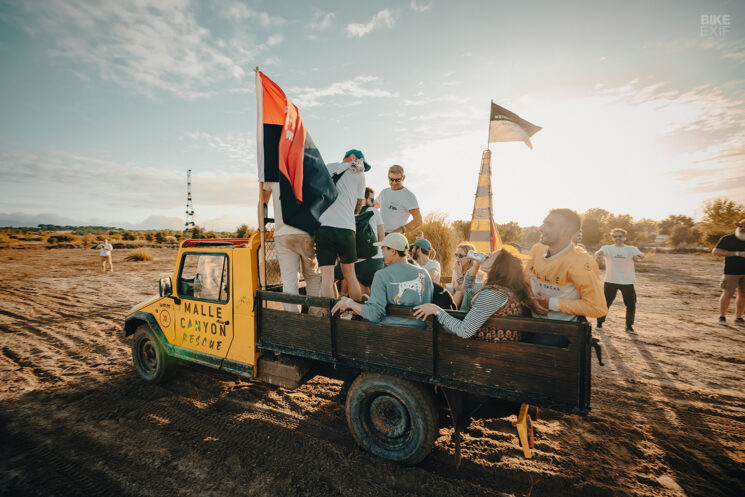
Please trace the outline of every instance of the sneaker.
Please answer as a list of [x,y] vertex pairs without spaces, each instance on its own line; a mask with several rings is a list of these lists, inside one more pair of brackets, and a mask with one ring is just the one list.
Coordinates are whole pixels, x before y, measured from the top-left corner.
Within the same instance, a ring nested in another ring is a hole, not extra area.
[[637,333],[632,326],[627,326],[626,329],[627,332],[632,334],[636,335]]
[[745,325],[745,319],[742,317],[737,317],[734,321],[734,323],[741,326]]
[[595,327],[596,330],[601,331],[603,330],[603,327],[602,323],[597,323]]
[[724,316],[720,316],[718,320],[718,324],[723,326],[727,326],[726,317]]

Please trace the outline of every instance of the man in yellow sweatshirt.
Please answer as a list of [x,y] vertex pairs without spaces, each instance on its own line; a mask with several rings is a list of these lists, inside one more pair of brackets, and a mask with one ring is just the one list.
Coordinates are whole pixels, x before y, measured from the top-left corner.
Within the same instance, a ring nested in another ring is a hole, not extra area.
[[572,239],[581,228],[581,220],[577,213],[569,209],[555,209],[550,211],[540,228],[540,241],[531,248],[526,268],[533,297],[532,304],[534,317],[571,321],[576,321],[578,317],[597,318],[607,314],[607,307],[596,261],[583,249],[574,245]]

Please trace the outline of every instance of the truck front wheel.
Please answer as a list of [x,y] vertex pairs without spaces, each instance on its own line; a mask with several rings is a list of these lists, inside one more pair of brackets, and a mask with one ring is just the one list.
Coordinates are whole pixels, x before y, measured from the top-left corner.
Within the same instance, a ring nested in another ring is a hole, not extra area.
[[415,464],[424,459],[430,452],[437,434],[437,413],[432,396],[423,386],[397,377],[373,373],[362,373],[352,384],[347,398],[346,409],[348,425],[355,439],[360,446],[377,456],[402,463]]
[[132,344],[132,351],[133,361],[135,368],[141,377],[146,381],[153,384],[161,382],[166,379],[172,368],[172,362],[160,342],[147,324],[142,324],[136,329]]

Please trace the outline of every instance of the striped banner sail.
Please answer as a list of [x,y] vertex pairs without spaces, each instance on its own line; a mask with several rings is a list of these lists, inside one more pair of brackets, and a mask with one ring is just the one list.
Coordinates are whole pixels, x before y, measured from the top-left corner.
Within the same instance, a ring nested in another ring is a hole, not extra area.
[[491,151],[487,149],[483,152],[473,210],[468,243],[473,244],[478,252],[487,253],[503,248],[502,242],[493,220],[491,180]]

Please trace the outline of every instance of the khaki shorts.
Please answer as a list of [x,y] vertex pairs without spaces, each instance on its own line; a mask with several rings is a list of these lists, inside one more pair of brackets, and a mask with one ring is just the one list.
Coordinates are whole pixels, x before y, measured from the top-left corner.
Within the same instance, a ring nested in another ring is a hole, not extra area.
[[745,275],[733,275],[723,274],[720,286],[725,292],[732,293],[739,288],[740,292],[745,292]]

